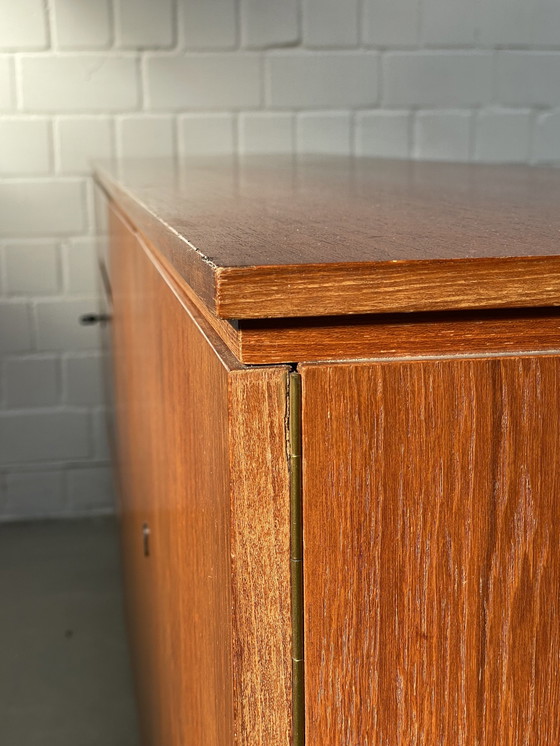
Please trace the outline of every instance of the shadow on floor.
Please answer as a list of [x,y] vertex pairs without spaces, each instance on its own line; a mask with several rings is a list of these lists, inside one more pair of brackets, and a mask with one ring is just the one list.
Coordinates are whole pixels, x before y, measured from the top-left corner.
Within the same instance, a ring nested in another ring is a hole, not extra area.
[[0,531],[0,741],[3,746],[138,746],[139,742],[123,619],[121,583],[116,525],[112,518],[1,525]]

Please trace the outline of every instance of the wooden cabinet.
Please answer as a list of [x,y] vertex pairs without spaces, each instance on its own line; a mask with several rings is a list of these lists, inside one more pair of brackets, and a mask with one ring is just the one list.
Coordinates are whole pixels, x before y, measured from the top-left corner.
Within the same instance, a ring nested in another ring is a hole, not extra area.
[[108,201],[110,250],[106,271],[112,304],[112,359],[116,420],[116,452],[128,620],[144,739],[147,746],[411,746],[537,746],[560,743],[560,358],[559,172],[549,169],[392,163],[371,160],[251,158],[117,163],[99,167],[96,178]]

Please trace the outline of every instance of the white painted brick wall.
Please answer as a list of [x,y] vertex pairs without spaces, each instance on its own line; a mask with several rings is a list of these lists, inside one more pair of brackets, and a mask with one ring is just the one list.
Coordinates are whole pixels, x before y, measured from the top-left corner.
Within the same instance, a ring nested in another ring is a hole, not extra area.
[[95,201],[89,176],[91,159],[144,155],[329,151],[384,157],[493,162],[560,163],[560,3],[555,0],[344,0],[16,0],[0,0],[0,440],[0,519],[106,511],[112,504],[98,329],[78,326],[78,315],[97,309]]
[[175,38],[175,10],[173,0],[116,0],[115,9],[115,36],[117,46],[124,48],[166,48],[173,45]]
[[477,3],[460,0],[423,0],[421,20],[421,41],[433,47],[466,46],[476,46],[476,40],[478,32]]
[[411,116],[409,112],[385,110],[361,112],[357,115],[356,129],[356,141],[355,150],[358,155],[401,159],[409,156],[411,148]]
[[19,409],[55,406],[59,404],[60,396],[59,370],[60,362],[56,356],[45,356],[32,355],[25,357],[6,358],[4,371],[5,379],[5,404],[8,409]]
[[21,86],[23,109],[30,112],[60,112],[117,111],[137,108],[139,103],[139,84],[137,70],[137,61],[131,57],[118,57],[107,54],[85,54],[79,55],[70,53],[55,56],[46,54],[25,56],[21,58]]
[[64,290],[68,295],[89,296],[95,296],[99,289],[99,281],[97,265],[98,239],[89,236],[68,239],[61,244],[63,281]]
[[383,71],[383,103],[389,106],[398,106],[407,108],[411,106],[426,107],[478,106],[490,103],[492,96],[492,54],[480,52],[430,51],[418,52],[390,52],[385,55]]
[[241,41],[245,47],[260,48],[293,44],[299,39],[299,9],[298,0],[257,0],[241,0]]
[[344,112],[306,112],[299,115],[297,119],[297,152],[302,153],[322,153],[327,152],[342,155],[349,155],[351,151],[351,118],[349,114]]
[[359,0],[346,0],[342,2],[338,0],[303,0],[303,42],[305,46],[318,48],[339,47],[355,47],[359,40]]
[[366,45],[384,48],[414,46],[418,43],[419,21],[419,0],[364,0],[363,33],[363,40]]
[[99,330],[98,326],[94,325],[83,327],[79,325],[79,317],[96,307],[96,299],[92,297],[79,300],[69,298],[42,300],[37,300],[34,305],[37,337],[37,349],[41,351],[72,351],[96,349],[100,347]]
[[11,463],[56,461],[63,459],[84,459],[90,454],[91,444],[88,432],[88,417],[85,411],[69,409],[65,411],[38,410],[33,412],[16,410],[0,413],[0,465],[7,465]]
[[51,121],[46,117],[28,118],[19,116],[0,119],[0,171],[4,176],[11,175],[39,175],[48,174],[51,170]]
[[107,47],[112,39],[111,11],[109,0],[53,0],[53,41],[56,46],[62,49],[91,49]]
[[178,0],[178,11],[182,33],[182,40],[188,49],[228,49],[235,46],[238,36],[237,0]]
[[63,376],[65,404],[81,406],[85,405],[100,406],[104,403],[103,358],[99,353],[80,355],[68,355],[63,360]]
[[174,111],[204,109],[238,109],[258,107],[261,102],[261,90],[260,57],[253,53],[242,53],[230,54],[216,53],[169,56],[160,56],[150,55],[147,60],[146,79],[148,102],[153,109]]
[[0,184],[0,236],[45,236],[83,233],[86,227],[85,187],[83,182],[71,179],[19,180],[6,180]]
[[480,43],[491,46],[522,46],[527,47],[558,46],[559,42],[560,16],[560,4],[554,0],[492,0],[480,4],[478,24]]
[[5,291],[7,295],[21,295],[42,296],[56,293],[59,289],[59,273],[58,246],[55,241],[36,240],[23,243],[13,243],[4,247]]
[[27,302],[8,302],[0,301],[0,353],[25,352],[32,350],[32,329],[30,311]]
[[43,0],[0,0],[0,49],[23,50],[46,48],[48,41],[48,35],[47,20]]
[[180,117],[179,122],[179,141],[178,145],[180,155],[189,156],[187,155],[225,154],[233,152],[235,148],[234,143],[234,117],[230,114],[194,114]]
[[266,74],[269,105],[274,108],[341,108],[362,107],[374,104],[377,100],[378,86],[378,55],[370,52],[287,52],[269,56]]
[[57,169],[60,173],[70,175],[91,173],[91,164],[93,160],[111,158],[114,154],[113,120],[108,117],[74,116],[68,117],[64,116],[55,121],[55,149],[58,158]]
[[65,475],[62,469],[8,473],[4,493],[0,498],[0,514],[7,519],[47,517],[57,517],[66,513],[68,508],[68,504],[65,486]]
[[79,513],[103,512],[112,508],[112,477],[110,469],[106,467],[71,469],[66,472],[67,491]]
[[423,160],[451,161],[458,160],[464,161],[469,160],[471,123],[472,113],[467,111],[422,111],[417,114],[414,135],[414,153],[417,158]]
[[15,96],[14,85],[13,60],[5,55],[0,57],[0,111],[9,111],[14,108]]
[[560,111],[554,111],[545,113],[540,115],[537,124],[535,136],[534,158],[537,163],[560,163]]
[[117,152],[119,157],[127,158],[146,157],[172,157],[176,151],[176,119],[168,115],[142,115],[126,116],[118,119],[117,124]]
[[511,163],[518,162],[523,163],[529,158],[532,117],[530,111],[488,110],[480,111],[476,119],[475,144],[474,159],[481,162]]
[[506,105],[516,106],[555,107],[560,101],[560,52],[514,52],[504,51],[497,53],[496,95],[499,102]]
[[294,116],[290,113],[255,112],[240,114],[239,125],[239,149],[241,153],[251,154],[266,153],[290,153],[294,151]]

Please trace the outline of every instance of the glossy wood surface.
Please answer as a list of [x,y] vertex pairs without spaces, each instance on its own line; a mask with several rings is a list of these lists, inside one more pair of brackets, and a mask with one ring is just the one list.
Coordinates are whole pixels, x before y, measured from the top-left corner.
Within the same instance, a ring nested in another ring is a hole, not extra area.
[[449,312],[422,314],[380,315],[302,319],[286,319],[259,321],[243,320],[237,324],[235,344],[236,353],[244,363],[275,363],[293,361],[320,361],[412,356],[437,356],[458,353],[464,354],[522,352],[560,348],[560,309],[529,309],[486,312]]
[[[289,569],[289,492],[286,441],[287,372],[285,368],[244,369],[198,315],[176,295],[126,223],[113,211],[111,215],[111,273],[114,301],[114,340],[123,548],[129,623],[145,744],[156,746],[289,744],[291,721],[291,631]],[[149,556],[144,556],[143,525],[149,526]]]
[[560,552],[560,462],[560,357],[546,356],[301,366],[303,395],[304,561],[307,746],[411,746],[497,746],[537,746],[560,743]]
[[[268,364],[384,357],[391,356],[493,353],[512,351],[522,352],[560,348],[560,308],[529,309],[506,309],[499,311],[471,311],[416,314],[378,314],[329,317],[268,319],[260,320],[245,319],[233,323],[217,317],[182,279],[170,262],[140,233],[137,238],[177,294],[195,308],[239,360],[246,364]],[[111,208],[127,223],[127,217],[111,202]],[[110,284],[102,264],[104,285]]]
[[127,161],[99,166],[96,178],[138,228],[172,264],[183,279],[218,316],[226,318],[284,317],[547,305],[558,305],[560,296],[559,224],[560,170],[550,168],[416,163],[322,157],[262,157]]

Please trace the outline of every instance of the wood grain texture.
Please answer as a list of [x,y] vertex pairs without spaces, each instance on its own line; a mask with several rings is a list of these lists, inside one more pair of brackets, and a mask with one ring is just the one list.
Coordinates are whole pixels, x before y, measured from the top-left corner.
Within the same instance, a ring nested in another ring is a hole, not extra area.
[[413,356],[515,352],[560,349],[560,310],[550,309],[510,309],[504,311],[453,312],[421,314],[380,315],[266,320],[243,320],[238,323],[235,343],[238,357],[246,364],[276,363],[294,361],[315,361]]
[[302,366],[303,427],[306,714],[308,746],[432,746],[439,743],[446,746],[539,746],[560,743],[560,568],[559,537],[560,357],[530,357]]
[[[533,309],[510,309],[499,311],[471,311],[416,314],[377,314],[329,317],[241,320],[235,323],[217,317],[194,292],[157,248],[138,233],[137,239],[150,254],[159,271],[172,284],[175,293],[193,306],[240,361],[246,364],[269,364],[397,356],[516,351],[534,351],[540,349],[556,349],[560,347],[560,310],[555,308]],[[127,219],[112,201],[109,207],[126,223]],[[104,272],[106,286],[110,285]]]
[[237,734],[237,743],[250,746],[291,744],[291,648],[292,644],[290,594],[290,491],[287,458],[287,370],[279,368],[234,371],[230,377],[230,441],[232,533],[232,569],[234,644],[233,648]]
[[[289,494],[285,427],[286,405],[286,369],[274,368],[245,370],[193,309],[177,296],[130,228],[112,211],[111,216],[111,270],[114,300],[114,341],[123,549],[130,629],[145,744],[152,746],[289,744],[290,722]],[[145,522],[150,528],[149,558],[143,555],[142,527]]]
[[560,296],[560,258],[558,248],[560,181],[559,169],[530,167],[411,163],[321,156],[300,158],[261,157],[126,161],[99,166],[96,180],[123,209],[135,225],[173,265],[177,272],[218,316],[226,318],[284,317],[441,310],[452,308],[477,308],[558,305]]

